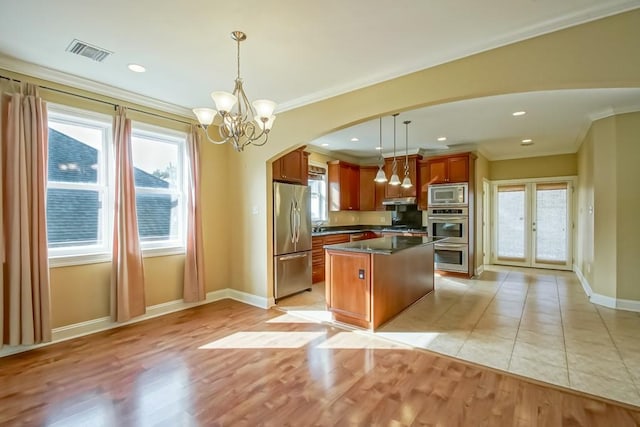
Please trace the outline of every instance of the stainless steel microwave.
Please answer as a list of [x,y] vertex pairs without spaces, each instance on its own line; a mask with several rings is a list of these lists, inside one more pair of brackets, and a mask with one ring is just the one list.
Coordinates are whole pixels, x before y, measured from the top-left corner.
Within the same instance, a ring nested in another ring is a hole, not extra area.
[[468,183],[460,183],[458,184],[442,184],[430,185],[428,188],[428,203],[429,207],[438,206],[464,206],[468,205]]

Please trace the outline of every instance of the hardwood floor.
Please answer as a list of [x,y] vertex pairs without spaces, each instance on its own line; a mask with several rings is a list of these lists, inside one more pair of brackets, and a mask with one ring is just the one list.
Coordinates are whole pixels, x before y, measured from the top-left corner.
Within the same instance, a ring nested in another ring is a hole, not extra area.
[[640,425],[639,409],[527,381],[520,378],[367,335],[322,324],[311,323],[276,310],[263,310],[229,300],[225,300],[158,318],[0,359],[0,425],[105,426],[318,425],[518,425],[627,426]]

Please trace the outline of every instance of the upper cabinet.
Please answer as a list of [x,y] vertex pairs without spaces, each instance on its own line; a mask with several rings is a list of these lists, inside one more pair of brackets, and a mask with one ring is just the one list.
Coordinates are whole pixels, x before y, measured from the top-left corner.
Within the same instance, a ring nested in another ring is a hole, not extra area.
[[465,154],[435,157],[426,159],[426,170],[427,176],[422,180],[430,184],[457,183],[469,181],[469,152]]
[[273,162],[273,180],[295,184],[306,185],[308,184],[308,159],[309,153],[303,151],[305,147],[301,147],[281,157]]
[[336,160],[328,163],[329,203],[329,211],[352,210],[360,210],[360,166],[346,162]]
[[[385,194],[386,198],[409,197],[419,197],[417,189],[419,179],[418,172],[418,163],[423,157],[419,155],[411,155],[408,157],[409,171],[409,176],[413,185],[409,188],[404,188],[400,185],[394,186],[388,184],[387,182]],[[400,156],[396,158],[397,166],[397,174],[401,182],[404,179],[405,173],[405,156]],[[386,158],[384,168],[388,179],[391,178],[393,166],[393,158]]]
[[386,183],[379,183],[374,181],[376,175],[378,170],[378,166],[360,166],[360,185],[359,185],[360,201],[359,207],[361,211],[386,210],[382,203],[385,197]]

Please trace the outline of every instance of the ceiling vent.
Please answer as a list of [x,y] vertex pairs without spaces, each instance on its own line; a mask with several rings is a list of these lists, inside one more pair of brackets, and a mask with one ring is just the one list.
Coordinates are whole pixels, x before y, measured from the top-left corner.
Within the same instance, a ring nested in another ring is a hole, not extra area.
[[91,59],[98,62],[102,62],[109,56],[114,53],[105,49],[95,46],[89,44],[80,40],[74,39],[67,48],[66,51],[75,54]]

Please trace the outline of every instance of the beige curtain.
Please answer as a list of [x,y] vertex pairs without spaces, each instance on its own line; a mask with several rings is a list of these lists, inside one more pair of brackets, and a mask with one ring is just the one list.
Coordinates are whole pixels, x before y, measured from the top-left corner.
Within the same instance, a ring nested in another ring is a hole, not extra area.
[[0,250],[3,256],[2,287],[0,294],[0,332],[3,336],[0,344],[19,345],[30,345],[51,340],[50,295],[46,224],[46,192],[47,170],[48,128],[46,104],[39,96],[37,86],[29,84],[21,84],[16,90],[0,91],[0,133],[2,181],[2,246]]
[[115,203],[111,289],[111,313],[114,320],[118,322],[126,321],[134,317],[144,314],[146,310],[144,284],[143,260],[139,240],[136,207],[134,172],[131,145],[131,121],[126,118],[126,107],[117,107],[113,128],[114,135],[113,139],[115,159]]
[[201,216],[201,212],[199,200],[200,188],[199,135],[195,126],[192,126],[191,130],[187,138],[187,153],[190,165],[189,172],[189,185],[187,203],[187,219],[188,223],[187,232],[186,252],[184,274],[183,295],[184,301],[189,302],[203,301],[206,297],[204,277],[204,267],[203,240]]

